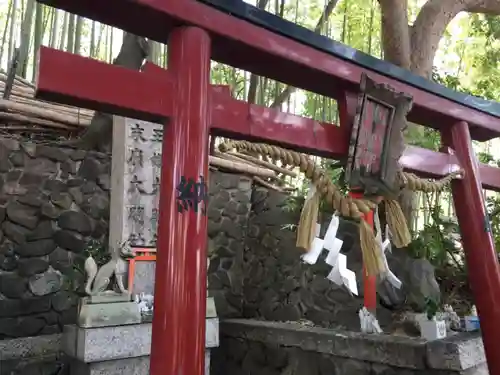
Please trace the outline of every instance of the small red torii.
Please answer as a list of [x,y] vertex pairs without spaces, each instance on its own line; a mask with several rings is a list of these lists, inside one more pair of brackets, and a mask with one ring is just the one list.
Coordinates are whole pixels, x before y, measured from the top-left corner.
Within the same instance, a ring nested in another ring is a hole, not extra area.
[[[145,72],[136,72],[47,48],[41,48],[36,96],[49,100],[166,124],[163,145],[154,313],[150,374],[155,375],[201,375],[204,370],[206,275],[206,217],[191,211],[182,215],[177,212],[175,188],[181,176],[195,177],[208,174],[208,133],[275,144],[312,154],[338,159],[346,157],[357,89],[363,67],[236,18],[194,0],[122,0],[106,7],[101,0],[44,0],[41,2],[169,44],[168,71],[150,65]],[[500,270],[491,235],[485,228],[486,215],[482,187],[500,191],[500,169],[478,164],[471,146],[471,139],[486,140],[500,135],[500,117],[389,77],[370,71],[372,77],[414,97],[414,106],[408,117],[410,121],[439,129],[445,146],[454,150],[453,154],[408,147],[400,161],[406,169],[428,177],[441,177],[459,165],[464,171],[464,178],[453,182],[452,189],[469,270],[469,276],[480,318],[490,374],[500,374],[500,350],[498,346],[500,310],[496,295],[500,290]],[[224,87],[210,85],[210,58],[274,79],[337,99],[340,111],[340,128],[331,125],[232,99]]]

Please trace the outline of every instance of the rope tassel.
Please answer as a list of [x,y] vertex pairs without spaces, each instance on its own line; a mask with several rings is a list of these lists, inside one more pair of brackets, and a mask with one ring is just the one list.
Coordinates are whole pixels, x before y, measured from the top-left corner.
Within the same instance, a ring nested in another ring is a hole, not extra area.
[[319,211],[320,201],[320,194],[314,185],[310,185],[309,193],[304,203],[303,209],[302,209],[299,222],[297,229],[297,237],[296,246],[304,249],[308,252],[311,248],[312,242],[316,235],[316,225]]
[[383,260],[380,256],[377,248],[379,245],[375,236],[373,230],[366,221],[362,220],[360,223],[360,242],[362,253],[363,259],[363,263],[367,272],[368,276],[376,276],[385,271],[385,268]]
[[394,244],[397,248],[403,248],[407,246],[411,243],[411,236],[408,227],[406,219],[397,200],[387,199],[383,202],[385,202],[386,220],[390,231],[392,235],[392,240]]

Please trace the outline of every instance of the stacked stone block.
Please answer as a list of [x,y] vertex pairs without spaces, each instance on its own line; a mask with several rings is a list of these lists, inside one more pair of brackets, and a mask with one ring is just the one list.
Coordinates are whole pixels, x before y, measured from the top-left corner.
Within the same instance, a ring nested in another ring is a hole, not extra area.
[[48,334],[61,332],[63,325],[74,322],[76,315],[77,293],[83,282],[83,274],[74,270],[74,265],[82,263],[84,250],[90,238],[106,242],[109,211],[109,155],[8,139],[0,139],[0,339]]
[[217,172],[210,173],[209,188],[208,226],[210,265],[208,272],[209,295],[214,297],[218,315],[221,318],[241,316],[243,304],[243,272],[245,241],[248,230],[247,226],[251,203],[252,179],[242,175]]

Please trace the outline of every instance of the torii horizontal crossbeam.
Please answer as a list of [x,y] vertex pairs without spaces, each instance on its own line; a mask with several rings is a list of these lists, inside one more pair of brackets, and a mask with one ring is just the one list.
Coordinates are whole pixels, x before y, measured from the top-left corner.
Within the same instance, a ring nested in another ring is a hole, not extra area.
[[[166,99],[167,93],[172,92],[173,79],[166,70],[148,62],[144,72],[139,72],[117,67],[91,59],[53,49],[42,47],[40,51],[40,60],[37,87],[37,97],[65,104],[97,110],[150,121],[163,122],[173,114],[173,102]],[[236,100],[231,97],[227,87],[211,86],[212,112],[212,133],[237,139],[254,140],[282,146],[313,154],[342,160],[347,154],[349,138],[348,130],[329,124]],[[456,169],[458,165],[456,156],[412,146],[408,146],[401,160],[405,169],[427,177],[441,177]],[[484,188],[500,191],[500,169],[482,164],[479,169]],[[119,97],[116,90],[120,86]],[[105,81],[99,77],[107,77]]]
[[[39,0],[40,2],[132,32],[162,42],[168,42],[169,33],[176,26],[188,24],[201,27],[211,33],[212,43],[212,59],[243,69],[304,89],[338,99],[345,91],[357,92],[361,73],[368,70],[353,63],[328,54],[250,23],[238,19],[199,2],[191,0],[170,0],[166,1],[150,0],[126,0],[114,1],[112,6],[103,6],[102,0]],[[500,119],[492,115],[454,102],[380,74],[371,71],[370,76],[378,82],[386,83],[398,91],[405,92],[414,98],[414,106],[408,117],[410,121],[430,127],[440,129],[451,126],[458,121],[465,121],[469,124],[472,138],[483,141],[500,136]]]

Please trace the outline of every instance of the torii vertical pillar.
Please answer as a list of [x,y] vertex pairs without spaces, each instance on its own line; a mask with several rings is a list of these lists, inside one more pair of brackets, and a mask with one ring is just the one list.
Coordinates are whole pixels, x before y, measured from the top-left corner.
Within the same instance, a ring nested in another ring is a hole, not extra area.
[[468,268],[468,276],[478,312],[489,373],[493,375],[500,374],[500,348],[498,341],[500,334],[500,305],[499,301],[500,285],[500,268],[493,240],[485,205],[481,183],[479,176],[478,163],[472,145],[468,124],[462,121],[455,124],[446,131],[441,131],[443,144],[453,149],[460,164],[464,171],[463,178],[452,181],[452,190],[455,209],[459,224]]
[[206,265],[207,219],[200,210],[192,210],[182,213],[178,212],[176,198],[176,188],[182,176],[198,181],[200,176],[207,177],[208,170],[209,99],[208,95],[210,75],[210,37],[204,30],[193,27],[183,27],[173,31],[169,40],[168,60],[169,68],[175,78],[174,93],[165,92],[164,96],[171,95],[175,98],[174,115],[165,127],[162,150],[162,164],[160,194],[160,212],[158,230],[158,245],[155,286],[155,309],[153,318],[150,375],[202,375],[204,371],[206,297]]

